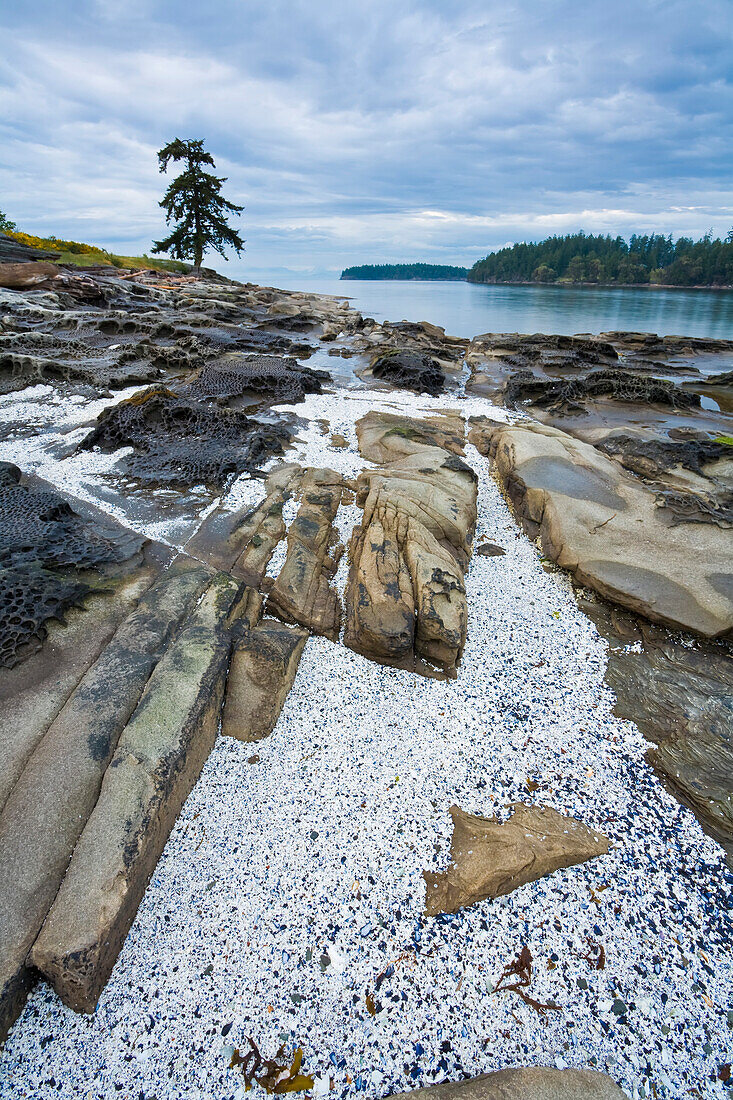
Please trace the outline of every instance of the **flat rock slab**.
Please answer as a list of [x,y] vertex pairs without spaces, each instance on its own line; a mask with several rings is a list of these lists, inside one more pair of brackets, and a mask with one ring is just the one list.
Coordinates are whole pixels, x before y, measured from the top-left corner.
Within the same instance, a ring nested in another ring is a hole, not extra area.
[[374,410],[356,422],[356,429],[360,452],[367,460],[377,463],[385,463],[414,454],[420,446],[436,446],[460,456],[464,455],[465,435],[465,422],[461,414],[450,410],[439,414],[418,419]]
[[153,580],[158,570],[155,565],[146,565],[139,571],[117,583],[113,591],[87,596],[83,607],[67,610],[64,623],[52,619],[47,626],[47,636],[41,649],[13,668],[0,670],[0,810],[39,741],[87,670],[96,660],[118,627]]
[[189,559],[173,566],[148,590],[88,671],[38,743],[8,797],[0,818],[0,1037],[4,1036],[21,1008],[32,978],[25,960],[59,888],[78,839],[96,803],[103,778],[121,732],[138,703],[144,687],[179,622],[184,618],[210,579],[210,571]]
[[215,741],[230,647],[230,616],[238,611],[239,586],[225,574],[218,574],[182,631],[164,655],[150,679],[137,708],[120,737],[117,750],[105,774],[98,801],[82,833],[56,899],[30,955],[30,962],[48,979],[64,1002],[77,1011],[92,1011],[109,976],[172,827]]
[[393,1096],[388,1100],[623,1100],[627,1096],[612,1079],[600,1072],[570,1068],[562,1070],[548,1067],[523,1067],[503,1070],[456,1083],[444,1083]]
[[253,507],[235,512],[219,507],[211,513],[185,546],[186,552],[208,563],[214,568],[229,572],[254,588],[260,585],[275,547],[285,535],[285,526],[282,516],[283,505],[288,496],[287,488],[277,488],[262,501]]
[[515,803],[511,817],[506,822],[469,814],[454,805],[450,810],[454,825],[450,854],[451,861],[447,871],[440,873],[423,872],[426,885],[426,914],[430,916],[456,912],[462,907],[510,893],[522,885],[536,880],[556,870],[578,864],[609,851],[609,841],[605,836],[590,830],[580,822],[563,816],[553,809]]
[[225,702],[222,718],[222,734],[247,742],[260,740],[272,732],[293,683],[309,631],[298,627],[289,627],[275,620],[264,620],[251,630],[234,646],[227,683]]
[[492,455],[495,471],[529,537],[539,538],[545,554],[583,583],[609,599],[656,622],[716,638],[733,631],[733,559],[730,532],[710,523],[667,524],[658,499],[659,493],[623,471],[619,465],[592,446],[547,425],[525,423],[513,426],[476,426],[470,436],[481,451]]

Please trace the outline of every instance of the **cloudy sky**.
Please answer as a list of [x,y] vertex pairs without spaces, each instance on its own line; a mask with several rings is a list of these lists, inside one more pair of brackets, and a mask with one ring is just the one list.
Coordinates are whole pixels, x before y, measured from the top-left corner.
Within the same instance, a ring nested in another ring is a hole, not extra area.
[[175,136],[204,138],[227,182],[225,195],[246,207],[240,226],[248,251],[223,269],[239,276],[336,272],[349,263],[420,260],[467,264],[506,242],[577,230],[621,232],[725,233],[733,223],[733,2],[727,0],[211,0],[27,0],[3,5],[0,34],[0,207],[26,231],[88,240],[121,252],[140,253],[165,229],[158,202],[166,181],[157,172],[156,149]]

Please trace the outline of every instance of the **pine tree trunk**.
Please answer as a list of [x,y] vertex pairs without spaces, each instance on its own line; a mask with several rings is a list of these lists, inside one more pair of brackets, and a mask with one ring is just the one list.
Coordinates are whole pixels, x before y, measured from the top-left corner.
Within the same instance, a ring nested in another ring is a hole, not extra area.
[[200,272],[203,255],[203,246],[201,229],[198,188],[194,185],[194,211],[195,233],[194,256],[194,273],[198,276]]

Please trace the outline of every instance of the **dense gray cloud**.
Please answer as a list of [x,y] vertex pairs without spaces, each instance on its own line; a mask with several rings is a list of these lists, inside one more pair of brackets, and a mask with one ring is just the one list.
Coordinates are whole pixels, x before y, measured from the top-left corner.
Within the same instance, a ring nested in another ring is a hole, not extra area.
[[189,0],[33,0],[6,13],[0,69],[0,207],[26,230],[91,240],[120,251],[144,251],[163,230],[155,150],[174,135],[205,137],[232,199],[246,205],[242,226],[248,253],[228,268],[234,274],[336,270],[348,263],[393,260],[467,263],[509,241],[575,230],[725,232],[733,222],[731,178],[733,139],[733,8],[729,0],[422,0],[370,0],[309,3],[299,0],[215,0],[207,5]]

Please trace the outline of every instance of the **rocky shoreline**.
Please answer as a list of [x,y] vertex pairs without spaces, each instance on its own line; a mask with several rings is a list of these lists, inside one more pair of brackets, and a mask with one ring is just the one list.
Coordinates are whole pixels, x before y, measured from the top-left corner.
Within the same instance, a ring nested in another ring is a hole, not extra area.
[[[576,337],[498,334],[456,340],[428,322],[376,323],[334,298],[157,272],[55,271],[14,253],[21,285],[0,290],[0,549],[6,612],[0,619],[0,931],[1,1094],[142,1096],[238,1096],[244,1082],[235,1055],[249,1036],[269,1055],[302,1047],[311,1092],[378,1096],[520,1064],[603,1069],[632,1096],[725,1095],[725,1065],[730,1062],[730,875],[720,846],[733,853],[732,716],[733,342],[615,333]],[[464,866],[458,822],[482,853]],[[511,832],[512,813],[529,814],[521,845]],[[425,883],[439,890],[448,866],[446,901],[425,899]],[[552,820],[565,822],[551,851]]]

